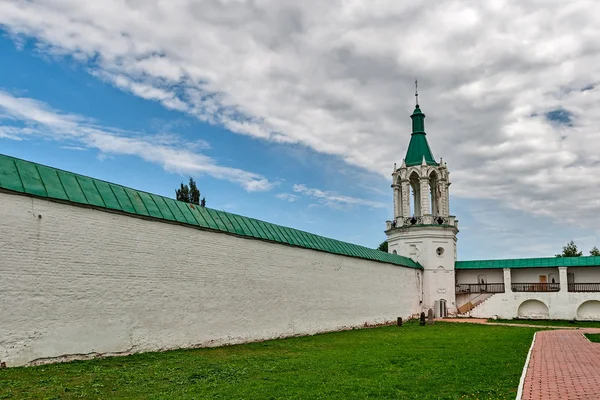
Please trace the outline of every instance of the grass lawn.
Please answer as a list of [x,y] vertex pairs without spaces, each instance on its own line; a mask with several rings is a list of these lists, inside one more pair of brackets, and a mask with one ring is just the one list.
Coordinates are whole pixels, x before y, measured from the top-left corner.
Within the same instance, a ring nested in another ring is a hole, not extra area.
[[585,334],[585,335],[591,342],[600,343],[600,334]]
[[575,321],[573,324],[566,320],[528,320],[522,319],[506,320],[500,319],[496,320],[488,319],[488,322],[499,323],[503,323],[526,324],[531,325],[554,326],[566,326],[570,327],[593,328],[600,328],[600,321]]
[[434,326],[421,327],[415,322],[410,322],[401,327],[393,326],[340,332],[209,349],[180,350],[32,367],[0,369],[0,399],[73,399],[77,398],[128,399],[410,399],[514,399],[525,359],[536,328],[521,328],[437,322]]

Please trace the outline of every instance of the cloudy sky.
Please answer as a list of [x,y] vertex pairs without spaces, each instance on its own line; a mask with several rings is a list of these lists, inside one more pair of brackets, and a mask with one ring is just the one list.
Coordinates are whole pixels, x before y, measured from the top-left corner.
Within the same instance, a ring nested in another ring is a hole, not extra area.
[[176,187],[189,176],[195,177],[210,206],[373,247],[384,241],[384,221],[392,216],[390,176],[394,162],[402,162],[409,139],[415,77],[419,79],[420,103],[425,114],[428,139],[436,158],[443,157],[451,172],[451,211],[459,218],[459,259],[500,258],[553,255],[573,238],[585,252],[600,242],[597,228],[600,212],[600,29],[600,4],[596,1],[398,1],[176,0],[162,1],[140,0],[0,0],[0,152],[172,197]]

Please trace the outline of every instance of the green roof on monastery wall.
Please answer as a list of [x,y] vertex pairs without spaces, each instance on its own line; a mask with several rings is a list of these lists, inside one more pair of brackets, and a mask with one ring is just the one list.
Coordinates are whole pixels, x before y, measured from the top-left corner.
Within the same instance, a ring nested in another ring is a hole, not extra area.
[[84,206],[121,212],[126,214],[187,225],[206,230],[217,231],[244,237],[252,238],[341,255],[386,263],[412,268],[422,269],[421,265],[408,258],[294,229],[210,208],[202,207],[77,174],[0,154],[0,189],[32,196]]
[[580,257],[553,257],[535,258],[513,259],[485,260],[459,261],[455,261],[455,269],[459,270],[476,269],[519,268],[538,268],[561,267],[600,267],[600,256],[582,256]]

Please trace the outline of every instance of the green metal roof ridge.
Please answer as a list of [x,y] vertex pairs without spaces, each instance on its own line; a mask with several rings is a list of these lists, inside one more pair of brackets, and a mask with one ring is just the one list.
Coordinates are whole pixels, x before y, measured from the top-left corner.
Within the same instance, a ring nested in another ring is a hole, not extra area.
[[600,256],[582,256],[580,257],[545,257],[531,258],[509,259],[481,260],[477,260],[455,261],[455,269],[488,269],[511,268],[533,268],[572,267],[600,267]]
[[183,225],[232,234],[243,237],[254,238],[318,251],[381,262],[410,268],[423,269],[421,265],[409,258],[329,238],[303,231],[223,211],[201,207],[162,196],[97,179],[9,156],[0,154],[0,189],[32,196],[120,212],[152,219],[179,223]]

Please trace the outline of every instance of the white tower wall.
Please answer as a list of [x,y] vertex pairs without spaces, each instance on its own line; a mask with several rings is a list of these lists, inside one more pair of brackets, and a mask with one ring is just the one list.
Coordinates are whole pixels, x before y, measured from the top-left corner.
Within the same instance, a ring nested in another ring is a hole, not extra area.
[[455,295],[455,275],[456,247],[456,228],[451,227],[421,226],[422,227],[400,228],[388,235],[388,247],[390,252],[408,257],[420,263],[424,267],[423,278],[422,310],[434,309],[436,301],[445,300],[449,315],[456,312]]

